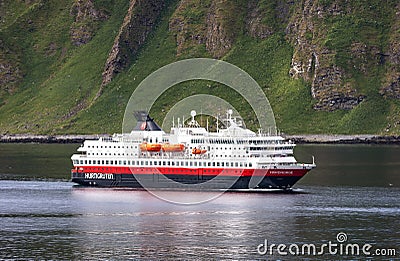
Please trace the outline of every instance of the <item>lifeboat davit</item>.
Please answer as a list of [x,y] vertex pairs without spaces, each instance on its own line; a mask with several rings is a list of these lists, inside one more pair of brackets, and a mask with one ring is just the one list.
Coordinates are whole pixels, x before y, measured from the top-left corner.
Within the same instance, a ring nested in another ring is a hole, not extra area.
[[184,150],[185,149],[185,145],[183,144],[172,144],[166,143],[162,145],[162,150],[165,152],[180,152]]
[[140,149],[143,151],[157,152],[161,150],[161,144],[155,143],[144,143],[140,144]]
[[204,154],[208,151],[207,150],[194,148],[192,150],[192,154]]

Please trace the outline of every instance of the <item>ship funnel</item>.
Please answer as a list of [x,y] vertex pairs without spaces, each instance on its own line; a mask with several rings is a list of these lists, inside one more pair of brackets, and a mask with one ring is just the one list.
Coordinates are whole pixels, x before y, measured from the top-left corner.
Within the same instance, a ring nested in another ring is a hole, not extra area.
[[137,120],[137,123],[134,129],[132,130],[139,131],[162,131],[162,130],[153,119],[149,115],[146,111],[137,111],[133,113],[135,114],[134,115]]

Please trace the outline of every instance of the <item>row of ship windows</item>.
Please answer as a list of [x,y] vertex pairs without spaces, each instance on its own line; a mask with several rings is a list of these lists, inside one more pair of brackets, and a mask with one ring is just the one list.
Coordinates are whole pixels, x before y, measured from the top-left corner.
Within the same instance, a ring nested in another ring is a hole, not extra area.
[[[236,143],[239,144],[251,144],[255,145],[264,144],[281,144],[281,142],[279,141],[274,141],[266,140],[268,141],[258,140],[237,140]],[[214,139],[213,139],[210,139],[206,142],[213,144],[235,144],[235,141],[233,140]],[[191,143],[201,144],[205,143],[205,140],[203,139],[191,139]]]
[[[137,152],[136,154],[130,153],[131,154],[127,153],[92,153],[88,152],[87,155],[90,156],[90,155],[95,156],[131,156],[138,156]],[[216,157],[223,157],[227,158],[228,157],[247,157],[249,156],[244,154],[240,155],[241,154],[237,155],[233,154],[228,154],[226,155],[216,155]],[[161,156],[161,154],[157,153],[152,155],[156,156]],[[146,156],[146,154],[144,153],[140,154],[143,156]]]
[[[121,148],[125,148],[125,146],[101,146],[88,145],[88,148],[110,148],[116,148],[120,149]],[[271,147],[250,147],[250,150],[273,150],[277,148]],[[232,150],[232,147],[221,147],[218,149],[223,150]],[[285,150],[289,150],[293,148],[291,147],[282,147],[278,149]],[[129,149],[129,147],[132,149],[136,149],[139,147],[137,146],[126,146],[126,149]],[[204,141],[202,142],[195,142],[198,140],[192,140],[192,143],[204,143]],[[238,150],[242,150],[241,149],[245,150],[245,148],[240,148],[239,146]],[[236,150],[236,147],[233,147],[233,150]],[[217,149],[219,148],[214,148]]]
[[[216,150],[214,151],[221,150],[232,150],[232,147],[213,147],[207,146],[206,149],[209,150]],[[233,147],[233,150],[246,150],[246,148],[242,148],[238,147],[239,148]],[[191,147],[193,146],[189,147],[190,150],[194,148],[203,148],[199,146],[200,147]]]
[[[137,153],[133,154],[133,153],[109,153],[87,153],[88,156],[92,155],[93,156],[133,156],[137,157],[138,155]],[[237,158],[243,157],[241,158],[246,158],[250,156],[251,157],[256,156],[258,155],[238,154],[239,155],[233,154],[226,154],[224,155],[215,155],[215,157],[219,157],[222,158],[224,157],[226,158],[230,157]],[[269,157],[280,157],[287,156],[287,154],[276,154],[272,155],[269,155]],[[151,154],[154,156],[159,157],[162,155],[159,153],[155,153],[157,154]],[[146,156],[146,154],[145,153],[141,153],[142,156]],[[247,150],[246,153],[248,153]]]
[[[137,158],[138,154],[137,153],[133,154],[133,153],[112,153],[101,153],[95,152],[97,153],[92,153],[88,152],[87,155],[90,156],[136,156]],[[221,158],[225,157],[226,158],[230,157],[239,158],[246,158],[249,156],[247,155],[241,154],[243,155],[230,154],[226,154],[228,155],[216,155],[216,157],[221,157]],[[155,154],[151,154],[154,156],[161,156],[161,153],[157,153]],[[146,156],[146,153],[141,153],[142,156]]]
[[278,148],[270,147],[250,147],[249,149],[253,151],[256,150],[290,150],[294,148],[292,147],[282,147]]
[[248,157],[248,155],[243,154],[239,155],[241,154],[238,155],[234,154],[227,154],[225,155],[216,155],[216,157],[226,157],[224,158],[231,157]]
[[129,156],[129,155],[132,156],[137,156],[137,153],[134,154],[132,153],[129,154],[129,153],[124,154],[126,153],[89,153],[88,151],[87,155],[95,155],[99,156],[97,155],[104,156],[102,155],[108,156],[106,155],[113,156],[126,156],[124,155]]
[[[293,149],[293,147],[249,147],[250,150],[289,150]],[[232,147],[213,147],[210,149],[217,150],[232,150]],[[233,150],[246,150],[248,153],[247,148],[245,148],[237,147],[239,148],[233,147]],[[190,147],[190,149],[194,148],[196,147]],[[209,146],[208,148],[210,148]]]
[[129,149],[129,148],[133,149],[133,148],[137,149],[139,147],[135,146],[112,146],[108,145],[110,146],[103,145],[105,146],[100,145],[102,146],[95,145],[97,146],[93,145],[88,145],[88,148],[100,148],[98,147],[103,148],[103,147],[106,148],[124,148]]
[[[151,138],[147,138],[142,141],[152,143],[153,141],[153,139]],[[162,139],[163,144],[164,143],[167,143],[168,141],[168,139]],[[154,140],[155,143],[158,143],[158,139],[156,137]]]
[[73,160],[74,164],[98,165],[102,164],[109,165],[131,165],[144,166],[174,166],[201,167],[240,167],[252,167],[252,163],[232,162],[200,162],[176,161],[178,162],[172,161],[148,161],[114,160]]
[[[235,144],[234,140],[226,140],[214,139],[210,139],[206,142],[212,144]],[[191,139],[191,143],[194,143],[201,144],[205,143],[205,140],[203,139]]]
[[238,140],[237,143],[240,144],[247,144],[247,143],[256,145],[261,144],[281,144],[282,142],[278,140]]
[[[219,147],[221,148],[216,147],[212,149],[217,150],[219,150],[217,149],[224,150],[224,149],[227,150],[232,150],[232,147]],[[239,148],[234,147],[233,150],[237,150],[235,149],[240,150],[245,150],[245,148],[243,148],[237,147]]]
[[[249,147],[250,150],[290,150],[294,148],[292,147],[278,147],[280,148],[272,147]],[[219,149],[222,150],[232,150],[232,147],[217,147],[212,149],[217,150]],[[239,148],[234,147],[233,150],[246,150],[246,148],[242,148],[238,147]]]

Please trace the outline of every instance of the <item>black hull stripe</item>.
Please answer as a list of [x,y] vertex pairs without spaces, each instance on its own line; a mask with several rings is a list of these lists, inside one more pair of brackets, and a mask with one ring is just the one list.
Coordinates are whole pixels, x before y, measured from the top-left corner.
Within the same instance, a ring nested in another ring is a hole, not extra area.
[[[143,183],[146,188],[188,188],[187,184],[198,185],[194,188],[201,189],[250,189],[249,185],[251,177],[244,177],[222,176],[205,176],[183,175],[138,175],[116,174],[91,175],[86,175],[86,179],[84,173],[72,173],[72,182],[85,186],[108,187],[118,187],[141,188]],[[282,189],[291,188],[302,176],[283,176],[279,177],[273,176],[266,176],[259,181],[256,188],[263,189]]]

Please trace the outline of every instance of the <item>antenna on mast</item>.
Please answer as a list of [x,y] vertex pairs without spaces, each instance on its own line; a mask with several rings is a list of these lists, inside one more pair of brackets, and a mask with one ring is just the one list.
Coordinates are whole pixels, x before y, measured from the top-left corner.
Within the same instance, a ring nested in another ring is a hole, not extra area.
[[[233,111],[232,109],[228,109],[227,112],[227,122],[230,124],[228,125],[232,125],[233,124],[232,117]],[[234,117],[234,121],[236,124],[236,120]]]
[[197,114],[195,110],[192,110],[190,114],[191,114],[192,119],[189,123],[189,126],[192,127],[200,127],[200,126],[196,120],[195,121],[195,117]]
[[196,112],[197,111],[193,110],[191,112],[192,121],[195,121]]
[[217,113],[217,124],[216,122],[217,134],[219,131],[219,118]]
[[203,118],[202,109],[202,105],[201,107],[200,120],[200,125],[203,126]]

